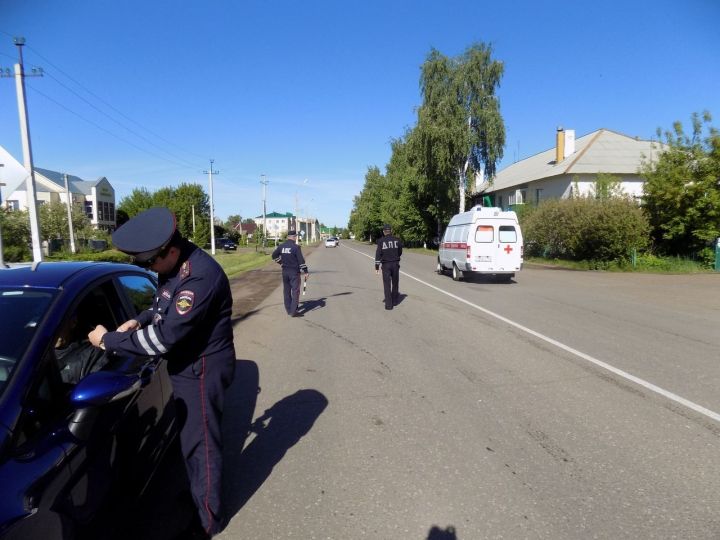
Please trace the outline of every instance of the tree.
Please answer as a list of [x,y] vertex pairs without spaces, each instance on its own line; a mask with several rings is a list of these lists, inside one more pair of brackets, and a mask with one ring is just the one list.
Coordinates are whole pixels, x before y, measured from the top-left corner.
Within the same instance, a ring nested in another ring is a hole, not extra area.
[[383,223],[381,214],[381,210],[383,195],[386,185],[385,177],[381,174],[378,167],[369,167],[365,177],[365,183],[363,189],[360,194],[354,198],[354,206],[351,212],[349,227],[355,233],[358,238],[367,238],[372,239],[373,236],[377,237],[382,228]]
[[153,206],[153,198],[150,192],[144,187],[134,189],[130,195],[121,199],[118,205],[118,211],[124,212],[129,218],[131,218]]
[[[40,205],[39,210],[39,216],[41,237],[43,240],[58,239],[69,239],[69,231],[67,215],[67,207],[65,203],[58,201],[54,201]],[[74,204],[72,214],[72,224],[74,233],[80,237],[85,237],[87,229],[91,227],[91,223],[80,204]]]
[[[717,129],[709,125],[712,120],[710,113],[705,111],[702,116],[696,113],[691,116],[692,134],[688,136],[679,121],[674,123],[672,131],[665,131],[663,150],[656,161],[644,163],[640,173],[645,177],[643,206],[651,225],[651,234],[657,248],[662,252],[672,255],[698,255],[708,263],[713,259],[712,243],[720,234],[720,135]],[[658,136],[662,139],[663,135],[658,129]]]
[[604,173],[599,173],[596,178],[595,182],[590,191],[590,195],[598,199],[621,198],[625,197],[622,187],[622,179],[612,174]]
[[468,173],[483,173],[486,178],[492,179],[496,171],[496,164],[502,158],[505,141],[505,127],[499,108],[499,102],[495,94],[504,70],[502,62],[492,60],[492,48],[484,42],[470,46],[460,57],[448,58],[433,48],[421,68],[421,87],[423,102],[418,111],[418,122],[414,131],[418,147],[416,153],[418,170],[441,187],[455,177],[459,212],[464,212]]
[[28,246],[28,240],[30,236],[30,225],[28,212],[19,210],[12,211],[5,209],[0,209],[0,227],[2,230],[3,254],[5,262],[17,262],[32,259],[31,252]]

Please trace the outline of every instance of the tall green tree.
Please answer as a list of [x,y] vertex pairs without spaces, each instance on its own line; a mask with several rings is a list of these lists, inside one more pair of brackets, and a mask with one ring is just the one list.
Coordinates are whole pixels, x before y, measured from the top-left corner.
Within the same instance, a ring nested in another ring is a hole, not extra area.
[[[44,240],[56,239],[69,239],[69,233],[67,207],[65,203],[58,201],[54,201],[43,204],[39,206],[39,217],[41,238]],[[77,236],[80,232],[82,236],[90,226],[90,221],[83,210],[80,204],[73,205],[72,214],[73,233]]]
[[713,256],[712,243],[720,234],[720,133],[711,125],[712,117],[706,110],[702,115],[695,113],[691,116],[692,132],[688,135],[679,121],[674,123],[672,131],[658,132],[659,138],[664,139],[663,150],[656,161],[647,161],[643,166],[641,172],[645,179],[643,206],[651,225],[653,241],[662,253],[673,255],[697,255],[709,262]]
[[363,189],[359,195],[354,198],[354,206],[351,212],[349,228],[351,228],[358,238],[367,238],[371,240],[373,237],[377,237],[382,228],[383,223],[381,210],[383,198],[383,194],[386,188],[386,179],[381,173],[378,167],[369,167],[365,177],[365,183]]
[[454,180],[459,211],[464,212],[468,178],[479,172],[490,179],[495,175],[497,163],[502,159],[505,140],[505,129],[496,94],[504,69],[503,63],[493,59],[491,45],[479,43],[471,46],[459,57],[449,58],[433,48],[422,66],[420,83],[423,101],[418,111],[418,122],[414,131],[418,147],[416,153],[418,170],[431,180],[441,185]]
[[153,206],[153,195],[144,187],[139,188],[135,188],[130,195],[121,199],[118,205],[118,211],[124,212],[129,218],[131,218]]

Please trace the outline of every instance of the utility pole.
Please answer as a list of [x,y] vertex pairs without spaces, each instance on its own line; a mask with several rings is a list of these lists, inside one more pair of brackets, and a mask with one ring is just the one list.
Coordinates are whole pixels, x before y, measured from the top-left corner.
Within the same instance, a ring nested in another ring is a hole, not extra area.
[[268,183],[266,179],[266,175],[261,173],[261,180],[260,182],[263,186],[263,252],[266,248],[267,234],[266,211],[266,187]]
[[67,207],[68,221],[70,240],[71,251],[74,255],[76,252],[76,248],[73,229],[72,216],[71,205],[72,207],[72,199],[69,187],[68,174],[63,174],[67,198]]
[[[42,255],[36,197],[35,179],[30,138],[29,121],[25,95],[25,84],[24,80],[26,76],[43,76],[42,68],[32,68],[32,75],[25,75],[23,63],[22,48],[26,42],[24,37],[15,37],[14,42],[18,49],[19,61],[14,67],[14,76],[16,80],[16,86],[22,144],[23,149],[24,165],[29,174],[27,181],[27,205],[29,213],[34,262],[42,262]],[[9,77],[10,73],[8,68],[4,73],[0,73],[0,77]]]
[[196,231],[195,212],[195,210],[194,205],[191,205],[192,214],[192,218],[193,236],[193,241],[195,236]]
[[216,253],[215,243],[214,220],[214,211],[213,188],[213,182],[212,178],[213,174],[219,174],[219,171],[214,171],[213,168],[214,159],[210,159],[210,167],[209,171],[203,171],[209,175],[209,184],[210,206],[210,222],[211,244],[211,254],[214,256]]

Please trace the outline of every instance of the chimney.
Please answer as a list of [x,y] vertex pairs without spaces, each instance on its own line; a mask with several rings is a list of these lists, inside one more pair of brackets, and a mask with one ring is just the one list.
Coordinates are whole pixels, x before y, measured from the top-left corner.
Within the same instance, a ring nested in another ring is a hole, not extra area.
[[575,153],[575,130],[565,130],[564,145],[564,149],[563,158],[566,158],[570,156]]
[[565,155],[565,132],[562,126],[558,126],[556,134],[556,163],[560,163],[564,159]]

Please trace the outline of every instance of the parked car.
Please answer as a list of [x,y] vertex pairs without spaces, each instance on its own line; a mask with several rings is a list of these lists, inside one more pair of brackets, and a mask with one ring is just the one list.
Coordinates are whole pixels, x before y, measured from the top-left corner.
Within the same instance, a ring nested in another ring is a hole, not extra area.
[[123,524],[134,517],[160,466],[174,455],[178,429],[171,385],[164,361],[145,357],[107,356],[87,343],[87,332],[98,323],[112,329],[152,304],[157,284],[153,274],[128,264],[70,262],[43,262],[29,266],[0,269],[0,479],[0,538],[31,540],[103,538],[111,523]]
[[325,240],[325,247],[337,247],[339,243],[338,239],[335,237],[330,237]]
[[220,241],[221,245],[221,246],[224,251],[228,251],[232,250],[233,251],[237,250],[237,245],[232,241],[227,239],[223,239]]

